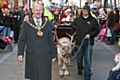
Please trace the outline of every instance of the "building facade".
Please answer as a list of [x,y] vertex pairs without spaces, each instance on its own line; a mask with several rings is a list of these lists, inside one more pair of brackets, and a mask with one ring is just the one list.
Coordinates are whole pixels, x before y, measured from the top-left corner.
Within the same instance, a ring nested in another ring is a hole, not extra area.
[[106,5],[110,5],[117,6],[118,7],[120,3],[120,0],[0,0],[0,7],[6,7],[11,8],[15,6],[24,6],[28,8],[32,8],[33,3],[36,1],[42,1],[43,2],[45,6],[49,6],[49,5],[51,2],[54,3],[60,4],[65,5],[63,4],[70,6],[75,6],[82,7],[85,3],[86,2],[95,2],[96,1],[98,6],[102,6],[103,7],[106,2]]

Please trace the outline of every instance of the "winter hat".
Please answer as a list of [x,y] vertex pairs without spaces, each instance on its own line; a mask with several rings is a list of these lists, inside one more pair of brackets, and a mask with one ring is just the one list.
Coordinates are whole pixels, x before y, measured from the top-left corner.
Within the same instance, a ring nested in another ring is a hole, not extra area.
[[71,9],[67,8],[64,12],[64,13],[71,12]]
[[56,8],[53,12],[54,12],[54,13],[58,11]]
[[90,11],[90,6],[89,5],[85,5],[84,4],[83,9],[86,10]]

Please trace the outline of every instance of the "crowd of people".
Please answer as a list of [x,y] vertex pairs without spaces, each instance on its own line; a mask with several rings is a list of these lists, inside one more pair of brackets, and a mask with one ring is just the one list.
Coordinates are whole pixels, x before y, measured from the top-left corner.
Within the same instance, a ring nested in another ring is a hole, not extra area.
[[18,42],[19,32],[23,21],[26,14],[24,13],[23,8],[24,7],[14,7],[14,10],[6,8],[0,9],[0,25],[3,26],[4,26],[4,28],[1,34],[3,36],[9,37],[10,39],[14,39],[14,43],[17,43]]
[[118,35],[120,30],[119,29],[119,12],[118,8],[113,9],[109,8],[105,9],[105,11],[102,7],[102,9],[99,9],[99,13],[98,18],[101,32],[100,32],[98,36],[101,38],[101,41],[105,39],[106,37],[107,39],[107,44],[108,44],[112,45],[116,43],[117,40],[118,42],[118,38],[116,37],[117,33]]
[[[109,8],[103,9],[105,8],[98,8],[97,6],[93,6],[89,5],[87,2],[84,4],[90,6],[90,12],[93,17],[96,18],[99,23],[99,27],[101,31],[99,35],[97,37],[98,40],[102,41],[107,37],[107,45],[108,44],[115,44],[115,43],[118,39],[117,37],[116,39],[116,34],[119,34],[119,30],[117,29],[119,25],[119,12],[118,8],[112,9],[113,8]],[[17,43],[18,41],[19,34],[20,28],[21,25],[23,21],[27,20],[32,17],[33,17],[31,8],[29,11],[23,11],[23,7],[14,7],[13,11],[12,9],[4,8],[0,9],[0,24],[3,26],[5,26],[4,31],[2,33],[3,36],[6,36],[12,38],[10,39],[14,39],[14,43]],[[54,22],[55,21],[59,22],[59,21],[63,22],[67,21],[65,22],[73,22],[75,18],[79,16],[81,12],[82,9],[77,6],[66,6],[68,7],[54,8],[56,7],[52,8],[48,8],[44,7],[43,15],[41,16],[45,16],[44,17],[49,19],[49,20]],[[107,36],[107,30],[109,29],[111,31],[111,35],[109,35]],[[42,5],[44,6],[43,2]]]

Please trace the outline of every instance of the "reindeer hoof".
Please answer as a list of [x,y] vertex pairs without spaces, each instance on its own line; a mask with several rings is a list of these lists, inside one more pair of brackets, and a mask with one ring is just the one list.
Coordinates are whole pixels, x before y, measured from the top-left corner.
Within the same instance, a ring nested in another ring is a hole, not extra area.
[[62,75],[61,73],[60,76],[61,77],[65,76],[63,75],[65,74]]
[[64,74],[66,76],[70,76],[70,75],[69,71],[66,70]]
[[71,64],[68,64],[68,66],[71,66]]
[[64,71],[60,70],[59,71],[60,78],[61,77],[65,76],[64,75]]
[[62,70],[66,70],[66,67],[64,66],[63,65]]

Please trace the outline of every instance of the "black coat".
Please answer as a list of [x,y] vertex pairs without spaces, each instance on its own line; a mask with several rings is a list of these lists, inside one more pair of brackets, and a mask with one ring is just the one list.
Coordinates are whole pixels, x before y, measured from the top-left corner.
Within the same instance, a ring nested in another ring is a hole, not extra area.
[[[94,45],[94,37],[97,36],[98,32],[99,34],[99,26],[97,20],[90,15],[89,16],[86,20],[84,17],[83,19],[82,14],[74,20],[73,26],[74,26],[77,27],[77,31],[78,30],[75,36],[75,40],[77,45],[80,45],[83,39],[86,35],[86,34],[90,34],[90,45]],[[84,46],[86,46],[88,43],[86,38],[85,41],[83,45]],[[75,28],[73,27],[72,32],[72,34],[75,30]]]
[[[20,20],[19,21],[19,16],[20,16],[19,12],[15,12],[13,13],[13,25],[16,27],[20,26],[18,24]],[[14,16],[18,16],[16,17],[14,17]]]
[[[26,59],[25,68],[25,78],[27,78],[35,80],[51,80],[51,74],[52,62],[52,58],[56,58],[57,53],[55,48],[55,44],[53,40],[52,27],[52,25],[50,21],[47,22],[46,26],[42,29],[43,33],[44,33],[42,37],[38,37],[37,34],[37,30],[32,27],[25,21],[22,26],[19,40],[18,45],[18,55],[24,55],[25,44],[26,46],[26,54],[25,61]],[[30,19],[30,22],[35,25],[34,20],[32,19]],[[45,20],[43,18],[42,20],[43,24]]]
[[112,10],[108,15],[108,27],[114,27],[115,21],[115,15]]
[[18,24],[19,26],[23,23],[24,19],[25,15],[26,16],[24,12],[22,10],[21,12],[19,12],[20,17],[19,18],[19,22]]
[[5,16],[4,14],[2,18],[3,22],[3,25],[6,27],[10,27],[12,23],[11,24],[12,20],[12,15],[10,13],[9,15],[5,14]]

